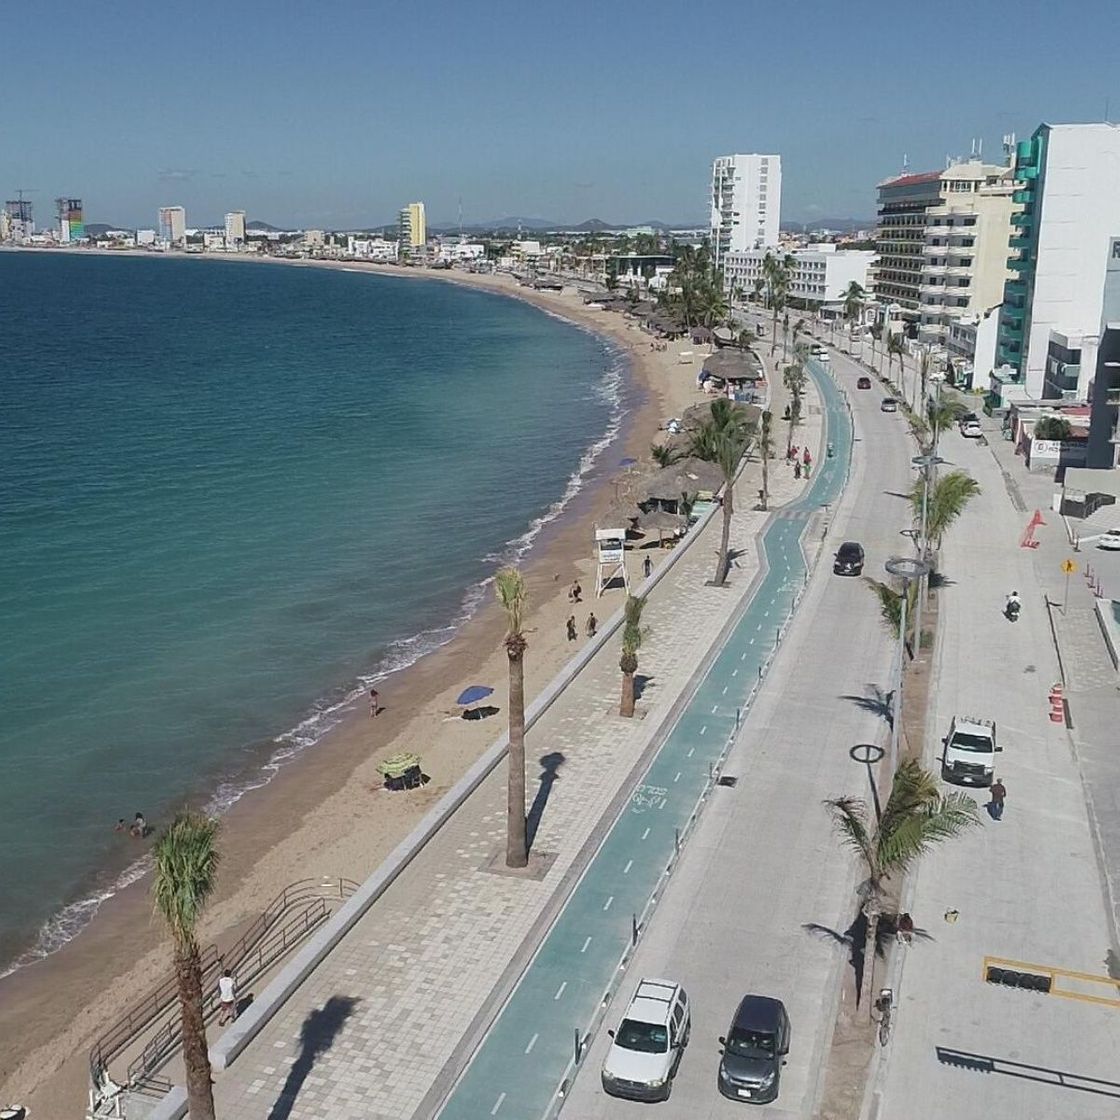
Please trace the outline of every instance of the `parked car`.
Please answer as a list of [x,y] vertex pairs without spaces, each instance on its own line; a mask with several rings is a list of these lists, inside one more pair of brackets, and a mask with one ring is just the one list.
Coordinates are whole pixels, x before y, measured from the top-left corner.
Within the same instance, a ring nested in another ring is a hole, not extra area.
[[617,1029],[608,1032],[612,1041],[601,1070],[601,1080],[604,1090],[610,1095],[641,1101],[661,1101],[669,1099],[673,1079],[690,1035],[690,1013],[687,995],[681,985],[669,980],[643,978],[639,982],[632,999]]
[[898,403],[896,399],[891,397],[887,397],[882,400],[880,407],[882,412],[897,412],[898,408]]
[[1097,542],[1097,548],[1111,551],[1120,550],[1120,528],[1106,531]]
[[979,438],[982,434],[982,430],[979,419],[974,413],[967,413],[959,419],[959,430],[961,435],[967,438]]
[[723,1048],[718,1074],[718,1088],[722,1095],[731,1099],[761,1104],[774,1101],[779,1093],[781,1067],[790,1048],[791,1030],[789,1018],[783,1003],[777,999],[756,995],[746,995],[739,1004],[726,1035],[718,1040]]
[[867,390],[871,389],[871,381],[869,377],[865,376],[860,376],[857,381],[857,388],[860,389]]
[[835,555],[834,570],[835,574],[859,576],[862,572],[865,558],[863,547],[857,542],[848,541],[841,544]]
[[813,344],[810,349],[811,357],[819,361],[829,361],[830,357],[828,353],[821,344]]

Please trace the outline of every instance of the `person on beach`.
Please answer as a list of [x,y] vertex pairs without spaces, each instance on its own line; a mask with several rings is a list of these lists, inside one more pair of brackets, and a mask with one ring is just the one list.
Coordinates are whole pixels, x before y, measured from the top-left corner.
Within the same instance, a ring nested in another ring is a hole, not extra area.
[[568,618],[566,625],[567,631],[567,637],[569,641],[575,641],[577,638],[577,632],[575,616],[573,615]]
[[219,1002],[219,1014],[217,1022],[220,1027],[236,1019],[236,997],[235,984],[230,969],[225,968],[218,980]]
[[370,705],[370,717],[373,718],[377,716],[380,710],[379,701],[379,694],[376,689],[371,688],[369,693]]
[[653,566],[651,557],[647,554],[643,560],[643,575],[647,578],[651,575]]
[[147,835],[148,829],[147,823],[143,815],[139,811],[135,815],[134,820],[130,829],[130,833],[133,838],[143,838]]
[[582,590],[578,580],[573,582],[573,583],[569,592],[569,601],[577,604],[581,602]]
[[800,460],[795,459],[794,464],[794,471],[795,479],[800,479],[802,472],[802,468]]
[[114,831],[119,833],[126,831],[128,827],[125,818],[119,818],[115,826]]
[[588,638],[593,638],[597,631],[598,621],[593,612],[589,614],[586,624],[586,632]]

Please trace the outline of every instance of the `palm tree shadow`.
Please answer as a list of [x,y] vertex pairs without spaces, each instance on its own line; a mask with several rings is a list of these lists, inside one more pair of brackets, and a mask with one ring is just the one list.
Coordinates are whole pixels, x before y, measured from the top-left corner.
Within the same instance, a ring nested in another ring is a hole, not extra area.
[[526,830],[527,848],[532,847],[542,817],[560,768],[566,760],[562,752],[552,752],[542,756],[539,760],[542,769],[537,792],[526,818]]
[[869,683],[864,686],[866,694],[862,696],[852,695],[842,695],[838,698],[851,702],[857,707],[884,720],[888,727],[893,729],[893,717],[894,689],[887,690],[873,683]]
[[312,1069],[318,1056],[328,1049],[338,1035],[359,1001],[353,997],[336,995],[331,997],[323,1007],[312,1010],[305,1020],[300,1031],[300,1052],[290,1069],[284,1084],[268,1115],[267,1120],[288,1120],[305,1081]]

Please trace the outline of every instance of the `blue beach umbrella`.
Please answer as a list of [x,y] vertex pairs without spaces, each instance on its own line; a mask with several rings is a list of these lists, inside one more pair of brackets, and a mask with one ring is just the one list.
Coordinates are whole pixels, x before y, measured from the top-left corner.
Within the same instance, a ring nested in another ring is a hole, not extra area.
[[466,706],[474,704],[488,697],[493,693],[494,689],[488,686],[476,685],[472,685],[464,690],[459,696],[456,703],[461,706]]

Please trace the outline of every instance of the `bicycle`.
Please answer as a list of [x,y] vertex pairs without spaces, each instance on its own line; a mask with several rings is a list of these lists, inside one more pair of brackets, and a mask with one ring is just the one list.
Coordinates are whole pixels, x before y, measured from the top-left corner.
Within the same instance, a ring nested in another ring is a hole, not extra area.
[[885,1046],[890,1036],[893,1002],[893,990],[883,987],[873,1007],[879,1012],[878,1025],[878,1034],[880,1045]]

